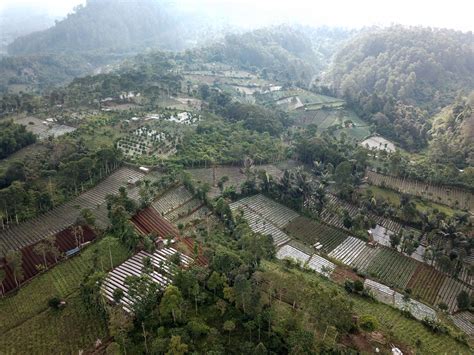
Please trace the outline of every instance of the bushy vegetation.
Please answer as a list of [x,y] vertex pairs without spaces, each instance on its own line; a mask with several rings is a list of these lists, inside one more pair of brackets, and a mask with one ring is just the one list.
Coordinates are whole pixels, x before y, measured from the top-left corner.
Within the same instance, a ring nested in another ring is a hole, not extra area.
[[35,142],[37,138],[30,132],[28,132],[24,126],[18,125],[11,122],[0,122],[0,159],[4,158],[18,150],[26,146]]
[[199,124],[196,131],[184,136],[181,143],[178,147],[178,153],[175,159],[186,166],[210,166],[213,164],[241,164],[246,156],[251,158],[258,163],[264,163],[273,161],[277,161],[285,157],[285,152],[284,148],[279,140],[272,137],[267,133],[259,133],[245,129],[242,123],[227,123],[220,120],[205,122]]

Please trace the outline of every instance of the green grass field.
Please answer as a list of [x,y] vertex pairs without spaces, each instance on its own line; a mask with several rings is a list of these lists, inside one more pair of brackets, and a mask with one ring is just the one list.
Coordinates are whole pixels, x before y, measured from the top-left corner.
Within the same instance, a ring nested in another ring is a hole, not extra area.
[[108,245],[110,241],[110,250],[112,254],[112,260],[114,265],[121,263],[127,258],[128,254],[127,250],[119,243],[117,239],[110,237],[106,237],[84,250],[81,254],[61,263],[45,273],[35,278],[25,285],[17,292],[0,300],[0,343],[2,343],[7,335],[6,331],[12,331],[13,328],[25,322],[31,323],[42,312],[48,308],[47,301],[56,296],[63,298],[69,296],[77,290],[81,281],[93,266],[93,261],[94,251],[98,249],[99,263],[100,267],[106,269],[110,269],[110,262]]
[[[384,333],[393,335],[393,337],[415,349],[417,354],[472,354],[471,350],[465,345],[457,341],[449,335],[440,334],[436,334],[432,332],[421,323],[415,320],[409,319],[402,315],[400,311],[386,305],[361,298],[351,296],[354,303],[354,309],[360,316],[365,315],[370,315],[376,318],[379,322],[380,328]],[[421,345],[417,346],[417,341],[421,341]]]
[[75,291],[71,296],[66,299],[67,304],[64,309],[55,311],[56,310],[47,309],[26,320],[18,326],[13,328],[7,332],[0,335],[0,354],[72,354],[77,353],[81,349],[85,349],[93,347],[96,339],[102,339],[107,336],[107,328],[105,322],[98,317],[87,312],[82,303],[78,295],[78,291]]

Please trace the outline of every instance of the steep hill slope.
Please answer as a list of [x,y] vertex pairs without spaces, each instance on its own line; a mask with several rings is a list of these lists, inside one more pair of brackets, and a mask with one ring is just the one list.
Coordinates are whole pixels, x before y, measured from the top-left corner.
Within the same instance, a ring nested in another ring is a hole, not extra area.
[[138,49],[149,47],[173,49],[180,49],[185,44],[182,35],[186,35],[191,28],[182,26],[177,12],[166,1],[150,0],[120,1],[108,0],[89,0],[85,6],[77,6],[75,13],[69,14],[64,20],[57,22],[54,27],[19,38],[8,46],[9,53],[13,55],[20,55],[42,53],[78,52],[104,49],[119,51]]
[[452,103],[459,92],[469,93],[474,87],[474,74],[473,35],[452,30],[394,26],[389,28],[367,32],[359,36],[340,49],[336,56],[326,79],[335,93],[343,97],[358,108],[359,113],[376,123],[380,132],[400,142],[405,148],[414,149],[423,147],[426,143],[430,126],[426,119],[432,114]]

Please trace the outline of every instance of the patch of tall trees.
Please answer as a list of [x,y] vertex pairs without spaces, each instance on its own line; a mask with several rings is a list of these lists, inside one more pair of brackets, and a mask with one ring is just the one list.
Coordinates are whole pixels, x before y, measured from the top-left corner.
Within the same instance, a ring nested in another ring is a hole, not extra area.
[[25,126],[19,125],[12,122],[0,122],[0,159],[2,159],[22,148],[35,142],[36,138],[34,134],[27,131]]
[[396,26],[388,28],[364,33],[344,46],[336,55],[328,77],[331,86],[335,93],[345,98],[357,111],[361,116],[375,123],[380,133],[401,143],[406,149],[420,149],[426,145],[428,137],[427,133],[431,127],[427,119],[429,115],[453,102],[459,91],[469,92],[474,86],[474,63],[472,59],[472,33],[464,33],[451,30]]

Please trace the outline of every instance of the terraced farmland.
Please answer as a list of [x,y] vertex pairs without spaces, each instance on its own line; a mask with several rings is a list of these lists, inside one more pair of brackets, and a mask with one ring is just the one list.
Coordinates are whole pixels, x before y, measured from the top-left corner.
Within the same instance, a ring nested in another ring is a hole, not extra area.
[[176,225],[181,224],[185,225],[195,220],[199,220],[207,218],[210,214],[212,217],[212,211],[207,208],[206,206],[202,206],[190,214],[183,217],[177,218],[174,222]]
[[85,275],[90,271],[94,264],[95,250],[98,249],[98,265],[106,269],[110,267],[111,258],[115,266],[122,262],[128,257],[128,250],[116,238],[110,237],[105,237],[93,245],[87,248],[80,254],[57,265],[46,273],[40,275],[33,279],[14,294],[0,299],[0,334],[2,334],[35,316],[42,311],[47,308],[47,303],[49,299],[56,296],[65,297],[77,290]]
[[132,312],[134,300],[128,293],[128,287],[125,281],[128,276],[140,276],[143,274],[144,258],[150,258],[153,266],[153,270],[150,275],[152,282],[157,283],[162,289],[172,282],[172,278],[178,268],[168,260],[174,253],[179,253],[182,264],[186,266],[192,263],[192,259],[173,248],[165,248],[156,250],[153,254],[142,251],[136,254],[117,267],[112,270],[102,284],[102,291],[105,297],[111,302],[115,303],[113,295],[116,289],[121,289],[123,292],[123,296],[119,303],[128,313]]
[[278,228],[283,228],[290,222],[298,217],[298,213],[260,194],[248,197],[247,197],[235,202],[230,205],[231,210],[235,210],[241,207],[246,207],[258,214]]
[[[342,200],[331,194],[332,195],[328,195],[328,202],[326,206],[321,213],[321,217],[325,222],[334,226],[341,229],[345,229],[343,224],[341,216],[343,210],[347,210],[351,217],[355,217],[359,211],[359,207],[356,206]],[[402,228],[401,224],[397,222],[391,220],[371,213],[367,213],[368,217],[374,220],[378,224],[391,231],[397,234]]]
[[403,295],[400,293],[395,291],[384,285],[368,279],[366,279],[364,283],[364,287],[371,290],[375,298],[381,302],[392,305],[392,306],[401,310],[405,310],[410,312],[416,319],[421,320],[427,318],[435,320],[437,319],[436,311],[422,303],[418,301],[410,299],[411,300],[405,300]]
[[[108,225],[108,221],[104,213],[105,197],[109,194],[113,194],[118,193],[119,187],[126,186],[129,179],[136,180],[144,179],[144,174],[135,170],[123,167],[118,169],[92,189],[87,191],[70,201],[36,218],[0,231],[0,256],[2,256],[9,250],[18,250],[24,247],[35,243],[49,236],[54,235],[74,224],[82,209],[87,208],[94,213],[98,210],[97,219],[97,226],[104,227]],[[127,189],[129,197],[135,200],[139,198],[137,187],[134,186]]]
[[[228,181],[224,185],[224,187],[235,186],[239,193],[241,184],[245,182],[247,178],[243,171],[242,167],[236,166],[220,166],[222,167],[210,168],[205,168],[189,169],[185,171],[190,173],[195,181],[207,183],[212,187],[208,195],[212,198],[220,196],[221,192],[217,184],[222,177],[227,177]],[[273,164],[256,165],[252,167],[251,171],[259,171],[263,170],[276,179],[280,178],[283,174],[283,170],[292,168],[298,166],[297,162],[291,160]]]
[[335,269],[336,265],[316,254],[313,254],[308,262],[307,267],[308,267],[317,272],[327,277],[331,277],[330,276]]
[[262,216],[257,213],[245,205],[238,205],[231,204],[230,207],[233,213],[240,213],[237,211],[243,211],[243,217],[245,218],[253,232],[271,236],[275,245],[278,246],[282,245],[286,243],[290,240],[290,237],[284,233],[284,232]]
[[409,281],[417,268],[418,262],[408,257],[406,257],[392,249],[381,247],[380,250],[369,263],[368,267],[366,269],[367,274],[374,276],[387,285],[401,289],[405,289]]
[[165,215],[165,218],[172,222],[174,222],[180,218],[183,218],[193,213],[199,209],[203,206],[203,202],[198,199],[194,198],[175,209],[169,213]]
[[474,314],[468,311],[464,311],[451,316],[450,317],[456,326],[465,333],[471,337],[474,337]]
[[[83,227],[82,237],[79,237],[77,242],[71,229],[66,229],[55,236],[55,244],[61,254],[77,247],[77,243],[85,243],[94,240],[96,237],[95,233],[88,227]],[[38,255],[34,250],[35,245],[31,245],[21,249],[22,259],[22,265],[24,272],[24,276],[21,282],[23,283],[29,280],[39,273],[38,266],[45,266],[45,261],[42,255]],[[5,279],[1,282],[0,295],[4,292],[7,293],[17,287],[11,268],[9,266],[5,266],[3,269],[6,273]],[[45,257],[48,268],[56,264],[55,258],[48,253]],[[6,265],[6,261],[2,258],[0,258],[0,265]],[[63,258],[59,257],[57,262],[60,262]]]
[[368,170],[366,172],[366,176],[369,183],[376,186],[386,187],[399,192],[405,193],[427,199],[428,200],[454,207],[474,211],[474,194],[468,191],[453,187],[429,184],[419,181],[407,179],[381,174]]
[[329,253],[347,238],[347,234],[339,230],[313,220],[311,220],[305,217],[298,217],[289,223],[285,228],[285,230],[289,235],[298,239],[309,245],[314,245],[318,250],[318,246],[321,245],[321,250],[326,253]]
[[363,252],[366,246],[366,243],[360,239],[349,236],[338,246],[330,253],[327,255],[342,262],[347,265],[352,265],[352,263],[359,255],[359,254]]
[[438,293],[436,301],[437,304],[441,303],[445,303],[448,307],[449,312],[454,313],[457,309],[457,297],[459,293],[463,290],[468,292],[471,296],[473,292],[470,287],[463,283],[454,279],[447,277],[445,277]]
[[175,238],[179,237],[178,229],[174,226],[157,212],[154,208],[149,207],[142,210],[134,216],[132,217],[132,221],[140,234],[145,235],[154,234],[159,237],[164,238],[170,237]]
[[161,214],[164,215],[171,212],[177,208],[192,200],[194,196],[183,186],[181,186],[172,189],[161,196],[152,203],[153,208]]
[[344,263],[345,264],[350,266],[355,267],[360,271],[365,272],[367,268],[370,263],[377,255],[380,251],[380,247],[371,247],[367,245],[365,241],[349,236],[328,255],[329,256]]
[[411,288],[413,297],[419,297],[427,302],[431,304],[436,304],[437,295],[443,283],[446,276],[438,271],[436,269],[425,264],[419,263],[417,267],[413,276],[408,283],[407,288]]

